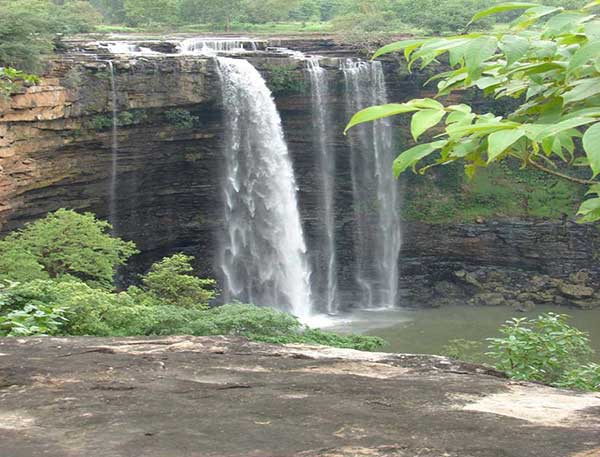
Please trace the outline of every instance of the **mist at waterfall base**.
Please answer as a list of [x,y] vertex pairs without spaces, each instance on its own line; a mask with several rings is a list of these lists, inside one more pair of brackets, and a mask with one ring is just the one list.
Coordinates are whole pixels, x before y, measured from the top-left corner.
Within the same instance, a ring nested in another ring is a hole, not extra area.
[[[304,62],[307,85],[310,89],[313,124],[313,146],[318,157],[321,224],[320,233],[307,245],[298,203],[298,190],[293,166],[277,106],[263,76],[243,55],[249,52],[257,52],[258,44],[242,39],[192,39],[182,40],[177,47],[179,54],[214,58],[221,87],[225,129],[222,189],[224,225],[218,249],[219,269],[222,275],[220,287],[224,302],[237,301],[272,307],[292,314],[311,327],[338,325],[353,317],[344,311],[349,293],[354,307],[378,310],[391,309],[397,304],[398,260],[401,242],[397,190],[391,168],[395,150],[389,123],[382,121],[358,127],[349,135],[353,222],[352,247],[353,291],[340,289],[337,236],[336,193],[337,167],[331,133],[344,128],[340,122],[334,123],[330,105],[333,82],[331,73],[343,78],[346,119],[367,106],[388,103],[382,64],[354,59],[340,59],[338,70],[320,68],[320,58],[278,48],[274,51]],[[150,59],[156,53],[131,43],[111,43],[107,48],[116,54],[144,55]],[[113,133],[113,169],[111,175],[111,220],[115,219],[114,208],[114,190],[116,186],[117,133],[116,124]],[[111,63],[113,116],[116,120],[116,95],[113,69]]]

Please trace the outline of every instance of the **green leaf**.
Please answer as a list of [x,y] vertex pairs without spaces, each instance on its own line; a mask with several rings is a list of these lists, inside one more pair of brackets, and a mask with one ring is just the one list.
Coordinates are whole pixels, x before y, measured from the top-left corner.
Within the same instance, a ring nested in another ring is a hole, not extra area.
[[578,219],[578,222],[583,223],[588,222],[592,222],[596,221],[600,219],[600,198],[593,198],[584,201],[581,205],[577,213],[578,215],[583,217]]
[[508,3],[499,4],[475,14],[471,20],[471,22],[474,22],[488,16],[503,12],[510,11],[518,9],[526,9],[538,6],[540,5],[534,3],[514,2],[510,2]]
[[512,130],[503,130],[492,133],[488,137],[488,162],[489,164],[505,151],[524,135],[523,131],[519,129]]
[[420,160],[437,150],[442,148],[446,143],[446,141],[440,141],[432,143],[418,145],[403,152],[394,160],[393,167],[394,175],[397,177],[408,168],[413,166]]
[[568,72],[571,72],[585,64],[591,59],[597,58],[600,53],[600,40],[595,40],[588,43],[579,48],[571,58],[569,62]]
[[536,124],[523,125],[524,130],[528,137],[535,141],[542,141],[545,137],[554,136],[566,130],[595,122],[597,119],[585,117],[579,117],[577,118],[567,119],[552,125]]
[[503,51],[507,59],[507,65],[509,66],[517,61],[526,54],[529,48],[530,44],[528,39],[524,37],[515,35],[507,35],[502,38],[499,44],[500,49]]
[[405,104],[388,104],[369,107],[360,111],[353,116],[346,127],[344,131],[345,134],[353,127],[359,124],[369,122],[399,114],[417,111],[419,109],[413,105]]
[[383,55],[388,54],[394,52],[405,50],[407,48],[415,46],[420,46],[428,40],[418,39],[412,39],[410,40],[404,40],[392,43],[387,45],[380,48],[373,54],[372,59],[373,60]]
[[594,177],[600,174],[600,123],[596,123],[586,130],[582,140],[583,146],[589,161],[589,164],[592,169]]
[[429,129],[439,123],[446,113],[442,110],[434,109],[424,109],[426,110],[419,111],[414,114],[411,121],[411,132],[416,142],[420,136]]
[[587,99],[591,97],[600,93],[600,77],[596,77],[582,80],[577,82],[570,91],[563,94],[563,100],[565,105],[571,103]]
[[494,55],[497,47],[497,40],[495,37],[483,36],[471,41],[467,47],[465,54],[465,63],[470,79],[476,79],[481,73],[481,64]]

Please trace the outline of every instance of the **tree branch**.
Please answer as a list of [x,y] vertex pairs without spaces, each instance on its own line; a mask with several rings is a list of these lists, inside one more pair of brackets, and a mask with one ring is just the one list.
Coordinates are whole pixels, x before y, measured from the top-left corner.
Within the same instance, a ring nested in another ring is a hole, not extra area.
[[562,179],[582,185],[591,185],[600,184],[600,181],[582,179],[574,177],[555,171],[540,164],[531,159],[529,156],[526,160],[527,164],[539,170]]

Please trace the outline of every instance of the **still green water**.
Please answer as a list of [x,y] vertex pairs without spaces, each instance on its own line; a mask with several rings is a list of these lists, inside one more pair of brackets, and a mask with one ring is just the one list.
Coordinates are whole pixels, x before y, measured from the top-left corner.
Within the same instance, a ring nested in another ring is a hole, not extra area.
[[350,315],[338,317],[340,320],[326,329],[343,333],[358,333],[382,337],[389,343],[382,351],[391,352],[432,354],[440,354],[449,340],[460,338],[470,340],[484,341],[488,337],[499,336],[498,328],[507,320],[513,317],[535,317],[542,313],[551,312],[571,315],[570,324],[590,334],[591,343],[596,352],[596,358],[600,360],[600,309],[592,310],[581,310],[569,308],[548,306],[539,306],[531,313],[520,313],[506,307],[487,307],[453,306],[436,309],[425,309],[413,310],[403,309],[372,311],[358,311]]

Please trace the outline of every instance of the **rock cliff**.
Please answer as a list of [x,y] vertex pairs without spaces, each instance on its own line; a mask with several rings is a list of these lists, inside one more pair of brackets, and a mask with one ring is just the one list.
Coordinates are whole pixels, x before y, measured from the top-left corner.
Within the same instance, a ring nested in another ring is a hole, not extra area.
[[[214,258],[221,226],[221,178],[223,125],[219,83],[213,59],[187,56],[136,57],[114,59],[116,96],[118,112],[118,177],[115,206],[118,214],[117,233],[136,242],[142,252],[123,275],[129,279],[159,257],[181,250],[196,255],[199,273],[219,277]],[[107,218],[111,163],[112,119],[110,72],[105,55],[93,56],[73,50],[54,59],[40,86],[26,88],[8,100],[0,100],[0,233],[5,233],[62,206],[91,212]],[[498,289],[527,288],[533,275],[547,275],[554,285],[547,290],[566,298],[563,305],[583,300],[586,308],[598,304],[600,232],[594,226],[581,226],[568,221],[533,221],[508,219],[466,224],[429,224],[405,221],[400,269],[401,304],[416,306],[466,301],[483,293],[500,293],[505,300],[520,302],[541,302],[532,299],[520,300]],[[302,65],[284,55],[270,54],[247,56],[271,82],[270,74],[283,71],[291,78],[292,86],[278,87],[272,82],[298,179],[301,213],[309,244],[321,221],[316,209],[318,198],[318,163],[313,146],[310,98],[307,94]],[[333,58],[324,64],[338,83],[331,102],[337,128],[331,139],[337,155],[340,183],[336,192],[338,233],[340,238],[340,286],[349,292],[344,302],[355,306],[351,285],[352,245],[349,227],[353,224],[348,171],[349,145],[341,130],[347,119],[343,97],[343,85],[336,58],[349,56],[354,50],[324,41],[287,41],[278,44],[324,53]],[[422,75],[409,75],[391,60],[384,64],[390,100],[400,101],[422,95]],[[505,279],[480,290],[464,282],[458,271],[483,277],[493,270],[500,271]],[[567,278],[580,270],[588,271],[585,287],[592,287],[592,293],[578,298],[563,292],[576,283]],[[561,279],[567,286],[558,287]]]

